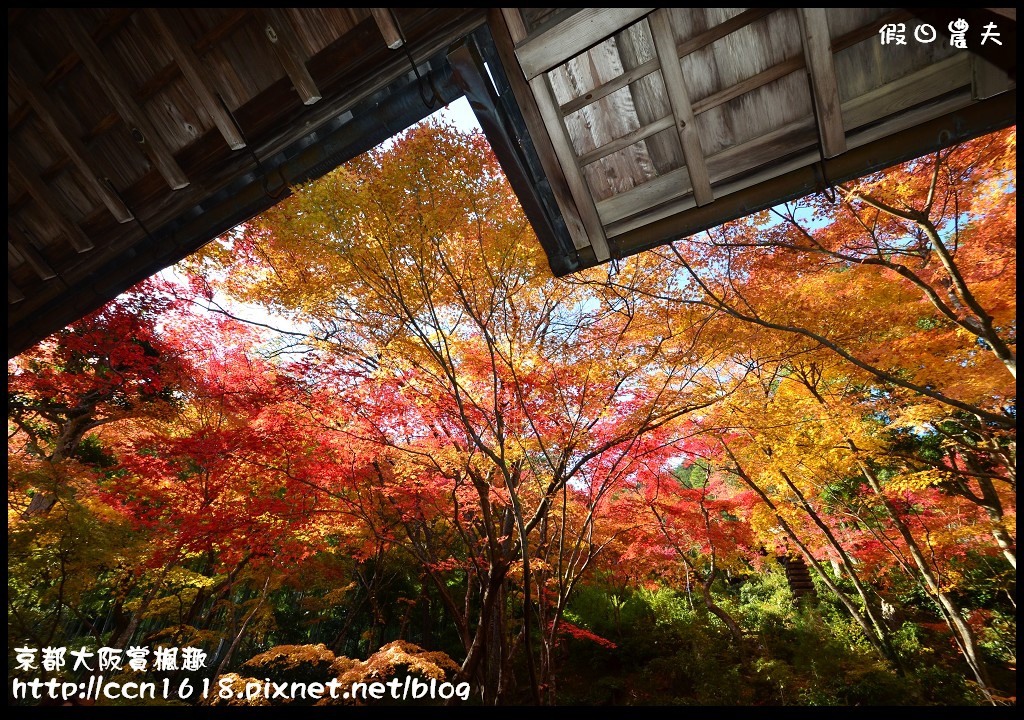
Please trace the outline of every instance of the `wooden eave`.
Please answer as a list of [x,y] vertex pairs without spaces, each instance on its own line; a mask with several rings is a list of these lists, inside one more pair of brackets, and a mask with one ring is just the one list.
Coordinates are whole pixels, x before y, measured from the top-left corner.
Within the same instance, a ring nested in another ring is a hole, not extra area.
[[[146,8],[9,8],[8,354],[9,358],[282,199],[296,183],[317,178],[461,96],[467,97],[558,276],[633,254],[744,215],[1016,122],[1015,9],[821,8]],[[959,17],[970,24],[967,49],[951,45],[947,25]],[[906,44],[882,44],[879,29],[890,22],[905,25]],[[912,32],[926,22],[938,31],[932,43],[917,42]],[[988,23],[998,28],[1001,44],[979,42]]]

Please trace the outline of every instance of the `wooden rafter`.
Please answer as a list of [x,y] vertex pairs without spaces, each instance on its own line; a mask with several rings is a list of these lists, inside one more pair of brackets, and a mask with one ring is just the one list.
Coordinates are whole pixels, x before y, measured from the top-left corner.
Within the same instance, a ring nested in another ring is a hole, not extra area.
[[659,119],[623,136],[578,157],[578,164],[584,166],[621,150],[635,143],[675,126],[675,121],[673,115],[667,115]]
[[[567,115],[601,99],[659,69],[661,64],[658,59],[654,58],[592,89],[584,96],[568,101],[561,106],[562,115]],[[754,8],[743,12],[727,21],[679,44],[676,48],[677,56],[681,58],[771,13],[774,8]]]
[[50,14],[55,23],[71,44],[82,61],[110,101],[121,119],[140,134],[136,140],[171,188],[176,190],[189,186],[189,179],[174,158],[170,149],[124,86],[123,82],[88,33],[78,24],[70,21],[66,13],[57,11]]
[[[587,248],[590,244],[581,214],[576,207],[574,197],[568,186],[561,169],[555,157],[553,142],[547,132],[538,106],[538,102],[529,86],[521,75],[514,73],[509,76],[509,82],[522,110],[524,120],[540,149],[539,160],[551,184],[552,192],[563,216],[571,241],[576,249]],[[514,45],[527,35],[519,10],[512,8],[502,8],[491,11],[496,49],[506,63],[516,62]]]
[[144,11],[156,30],[157,36],[171,54],[186,80],[198,96],[200,102],[209,114],[229,146],[234,150],[244,148],[246,144],[242,135],[222,103],[218,99],[192,48],[181,40],[184,36],[184,27],[176,9],[169,9],[162,11],[147,7]]
[[693,104],[693,113],[697,115],[719,106],[731,100],[784,77],[805,67],[804,58],[799,56],[785,60],[770,67],[765,70],[698,101]]
[[57,274],[49,264],[31,244],[28,239],[20,229],[9,220],[8,226],[9,236],[9,251],[21,258],[31,267],[41,281],[47,281],[57,277]]
[[285,69],[303,103],[308,106],[322,99],[322,94],[306,66],[308,56],[302,48],[291,22],[283,9],[265,8],[256,11],[256,16],[263,26],[263,32],[275,54]]
[[730,18],[679,44],[676,51],[680,58],[690,54],[750,24],[774,12],[778,8],[751,8]]
[[650,13],[654,8],[587,8],[575,13],[559,24],[517,44],[516,53],[525,76],[529,80],[558,66]]
[[819,133],[825,157],[835,157],[846,150],[846,144],[840,99],[825,8],[799,8],[801,36],[819,128]]
[[[802,53],[781,61],[761,72],[700,99],[692,104],[694,117],[714,109],[727,102],[806,68],[804,57]],[[586,94],[563,103],[560,109],[563,116],[567,116],[659,69],[659,62],[654,58],[619,76],[590,90]],[[626,136],[602,145],[580,157],[580,165],[587,165],[622,150],[627,146],[664,130],[674,123],[671,114],[644,125]],[[733,32],[770,13],[770,8],[755,8],[738,14],[725,23],[680,44],[676,49],[682,56],[686,50],[692,51],[726,35],[722,30],[727,27]],[[830,46],[834,53],[879,34],[875,23],[839,36]],[[898,22],[911,14],[903,9],[883,16],[878,23]],[[710,172],[713,182],[717,182],[714,172]]]
[[404,40],[400,31],[389,8],[369,8],[371,14],[389,49],[398,49],[404,44]]
[[[880,87],[871,92],[843,103],[842,108],[850,149],[881,138],[888,132],[909,127],[918,114],[922,116],[935,112],[936,108],[927,108],[909,116],[903,113],[932,97],[951,96],[943,108],[950,111],[963,107],[969,99],[968,89],[971,79],[971,59],[964,55],[955,55],[943,61]],[[758,170],[751,180],[767,180],[785,173],[803,163],[813,162],[818,155],[815,147],[817,131],[811,118],[804,117],[759,137],[709,156],[706,160],[711,181],[717,184],[743,174]],[[610,237],[615,237],[657,217],[694,208],[696,204],[683,196],[691,190],[687,168],[680,168],[597,204],[597,209]],[[790,152],[805,151],[786,163],[770,165],[779,153],[779,148],[786,148]],[[720,189],[719,194],[749,187],[749,183],[738,184],[734,181]],[[868,125],[873,118],[894,116],[893,120],[858,131],[861,126]],[[630,217],[639,217],[656,206],[660,208],[658,216],[643,215],[642,220],[628,221]],[[950,95],[959,89],[960,95]]]
[[25,189],[44,210],[46,214],[56,222],[67,237],[68,241],[78,253],[88,252],[94,248],[93,243],[79,226],[70,220],[67,215],[61,208],[59,202],[48,186],[33,173],[24,168],[29,166],[16,146],[9,146],[9,170],[13,179]]
[[560,115],[553,93],[546,75],[539,75],[528,82],[535,98],[542,118],[551,135],[553,148],[578,209],[585,228],[590,245],[599,261],[610,259],[610,252],[604,230],[597,212],[592,193],[580,170],[577,158],[564,123],[564,118]]
[[843,103],[842,114],[847,132],[883,117],[906,110],[929,99],[941,96],[971,83],[971,62],[968,54],[958,54],[879,87],[870,92]]
[[[38,85],[38,77],[24,78],[9,64],[8,75],[10,87],[25,97],[38,118],[82,175],[85,181],[101,200],[120,224],[133,219],[133,215],[121,200],[95,172],[97,165],[91,153],[71,130],[74,125],[64,109],[50,98]],[[35,67],[19,45],[12,44],[9,51],[18,58],[18,65],[29,74]]]
[[695,124],[694,115],[677,53],[668,8],[662,8],[649,15],[651,31],[673,113],[695,198],[697,204],[702,205],[712,202],[714,198],[700,141]]

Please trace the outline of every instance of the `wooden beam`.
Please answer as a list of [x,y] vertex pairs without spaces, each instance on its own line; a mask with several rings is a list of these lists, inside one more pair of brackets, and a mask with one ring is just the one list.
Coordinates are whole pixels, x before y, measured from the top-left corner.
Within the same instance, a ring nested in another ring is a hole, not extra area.
[[[716,195],[720,197],[724,192],[717,185],[723,181],[772,162],[780,156],[815,147],[816,129],[811,118],[802,118],[749,141],[732,146],[705,158],[711,182],[716,186]],[[610,237],[634,228],[618,225],[613,229],[611,225],[679,198],[690,192],[691,186],[686,168],[682,167],[598,203],[598,209]],[[671,208],[673,212],[694,207],[695,203],[684,198]]]
[[27,164],[16,146],[9,146],[8,168],[11,175],[34,199],[43,209],[48,216],[55,221],[66,236],[68,241],[78,253],[88,252],[94,248],[93,243],[79,226],[70,220],[66,214],[60,210],[60,204],[47,185],[23,166]]
[[162,12],[152,8],[142,10],[156,30],[158,38],[171,54],[186,80],[198,96],[199,101],[210,115],[226,142],[232,150],[244,148],[246,144],[239,130],[207,80],[206,75],[191,47],[181,40],[185,37],[185,27],[176,9],[168,9]]
[[1015,83],[1004,70],[980,55],[972,54],[972,97],[976,100],[981,100],[1009,90],[1014,87]]
[[946,115],[951,115],[982,101],[973,101],[969,88],[963,85],[959,92],[950,92],[937,100],[913,107],[877,123],[871,124],[848,135],[848,146],[852,150],[877,141],[886,141],[889,136],[923,125]]
[[526,79],[530,80],[560,65],[652,12],[655,8],[584,8],[575,13],[561,23],[517,44],[516,55]]
[[399,49],[404,43],[402,35],[389,8],[369,8],[371,14],[389,49]]
[[819,129],[819,133],[825,157],[831,158],[846,151],[846,144],[840,99],[825,8],[800,8],[799,13],[802,42]]
[[[524,115],[535,141],[541,161],[553,189],[557,188],[556,197],[577,251],[590,247],[599,263],[611,258],[603,227],[597,214],[592,193],[577,163],[575,154],[546,76],[538,76],[529,82],[524,94],[533,100],[527,107],[536,111]],[[502,8],[501,13],[513,41],[521,39],[525,31],[519,11],[513,8]],[[520,81],[513,72],[509,76],[514,89]],[[537,142],[537,138],[545,138],[547,143]],[[564,180],[563,188],[558,179]]]
[[[805,67],[805,61],[802,54],[781,62],[749,78],[693,103],[693,113],[697,115]],[[595,102],[659,69],[660,65],[657,59],[652,59],[594,88],[585,95],[571,100],[561,105],[562,115],[567,115]],[[681,56],[696,46],[702,47],[708,43],[723,36],[719,31],[732,22],[734,26],[730,32],[744,26],[769,13],[771,9],[758,8],[746,11],[709,31],[679,45],[677,49]],[[832,44],[832,52],[836,53],[866,39],[877,37],[877,23],[896,22],[911,17],[911,13],[904,11],[896,11],[885,16],[877,22],[849,32],[835,39]]]
[[874,89],[842,104],[842,113],[846,130],[852,131],[862,126],[928,101],[957,89],[971,84],[971,62],[969,53],[958,53],[941,61]]
[[542,118],[550,136],[553,148],[586,230],[588,240],[599,262],[610,259],[610,253],[603,227],[597,214],[592,192],[577,163],[577,158],[562,117],[559,112],[549,81],[544,74],[530,79],[529,84],[537,103]]
[[693,103],[693,113],[698,115],[744,94],[782,78],[805,67],[804,59],[801,55],[786,60],[731,86]]
[[658,70],[660,65],[656,58],[645,62],[605,83],[594,88],[585,95],[573,99],[560,106],[561,113],[566,116],[609,95]]
[[90,73],[95,79],[123,121],[133,129],[137,141],[171,188],[176,190],[189,186],[189,180],[176,161],[169,147],[147,118],[144,112],[124,88],[121,80],[89,34],[76,22],[70,22],[66,14],[61,12],[51,12],[54,22],[71,44]]
[[8,279],[8,301],[9,305],[20,303],[25,299],[24,295],[10,277]]
[[[124,203],[96,173],[97,164],[91,153],[76,135],[70,133],[75,124],[63,108],[51,100],[38,84],[41,74],[17,43],[11,43],[8,50],[16,58],[15,63],[7,66],[10,87],[25,97],[38,118],[82,175],[86,183],[100,199],[120,224],[133,220],[133,215]],[[30,75],[23,77],[15,68],[15,64]]]
[[[562,115],[567,115],[601,99],[618,90],[659,69],[660,63],[656,57],[632,69],[593,89],[585,95],[567,102],[561,106]],[[676,51],[680,58],[773,12],[776,8],[752,8],[678,45]],[[694,112],[700,114],[695,105]]]
[[9,250],[22,258],[34,271],[41,281],[46,281],[55,278],[57,274],[48,263],[32,245],[26,236],[16,225],[9,221],[8,225],[9,233]]
[[683,57],[736,31],[777,10],[777,8],[751,8],[679,44],[677,48],[678,57]]
[[662,72],[685,159],[697,204],[702,205],[713,201],[714,197],[705,163],[704,155],[697,132],[693,112],[678,56],[669,16],[669,9],[661,8],[650,15],[649,21],[657,55],[662,67]]
[[312,77],[306,65],[308,58],[300,43],[290,20],[282,9],[272,8],[256,9],[256,16],[263,26],[263,31],[279,61],[285,69],[304,105],[314,104],[322,98],[322,94]]
[[[590,247],[590,241],[580,212],[555,154],[552,140],[545,125],[532,90],[520,74],[509,71],[507,78],[523,115],[524,121],[537,149],[537,154],[573,244],[577,250]],[[526,30],[518,10],[514,8],[498,8],[491,10],[491,25],[496,49],[502,61],[510,67],[516,61],[514,45],[526,37]]]
[[667,115],[659,119],[635,130],[617,139],[580,156],[577,163],[581,166],[585,166],[598,160],[621,150],[633,144],[664,130],[674,127],[675,123],[673,115]]

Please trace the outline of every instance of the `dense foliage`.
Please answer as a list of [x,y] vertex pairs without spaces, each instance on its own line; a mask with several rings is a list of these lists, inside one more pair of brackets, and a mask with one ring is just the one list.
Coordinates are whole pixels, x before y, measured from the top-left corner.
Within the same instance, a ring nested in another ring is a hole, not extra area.
[[[1015,129],[1002,131],[810,197],[605,266],[557,280],[484,139],[431,121],[303,188],[178,266],[185,283],[151,279],[9,362],[9,675],[80,682],[90,673],[69,662],[48,672],[23,665],[15,649],[199,648],[205,667],[115,672],[113,678],[258,680],[415,677],[468,684],[475,704],[919,704],[1015,704]],[[269,319],[244,323],[224,302],[264,307]]]

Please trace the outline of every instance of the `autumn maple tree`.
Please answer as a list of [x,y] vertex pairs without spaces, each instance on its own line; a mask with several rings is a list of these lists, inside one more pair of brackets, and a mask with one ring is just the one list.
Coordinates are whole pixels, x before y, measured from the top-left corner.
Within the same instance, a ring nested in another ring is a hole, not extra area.
[[[190,644],[208,649],[211,676],[233,677],[265,662],[308,662],[304,672],[342,675],[412,640],[484,704],[555,703],[600,697],[602,702],[883,702],[1009,702],[1015,618],[1015,129],[995,133],[818,194],[607,265],[557,279],[484,138],[431,121],[293,191],[280,204],[230,232],[177,267],[185,282],[149,281],[9,363],[9,639],[20,644]],[[816,592],[803,602],[782,567],[797,557],[808,566]],[[245,322],[245,303],[263,308],[269,316]]]
[[[296,193],[233,239],[231,259],[246,270],[227,274],[225,289],[248,301],[271,302],[314,328],[324,359],[309,403],[327,426],[376,446],[382,486],[404,489],[393,501],[404,524],[428,525],[420,497],[434,489],[428,506],[437,513],[441,496],[466,543],[480,610],[475,622],[463,616],[457,623],[467,646],[462,676],[474,680],[486,655],[488,692],[498,697],[516,646],[523,645],[537,701],[549,669],[534,669],[536,612],[553,634],[572,585],[596,549],[592,529],[610,489],[626,481],[651,450],[644,438],[713,400],[718,384],[705,374],[711,360],[693,361],[695,336],[707,320],[701,312],[684,316],[644,315],[578,285],[559,286],[550,277],[515,198],[479,137],[458,137],[428,125],[398,140],[393,151],[373,153]],[[511,575],[521,587],[523,609],[519,628],[508,627],[505,581]],[[438,560],[420,533],[409,532],[410,543],[433,577]],[[551,582],[557,587],[553,611],[531,607]],[[568,494],[582,504],[582,518],[570,518]],[[221,250],[207,255],[208,265],[226,256]],[[659,435],[658,448],[674,441]],[[347,417],[337,417],[339,398]]]

